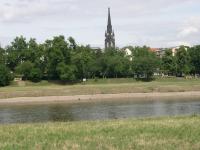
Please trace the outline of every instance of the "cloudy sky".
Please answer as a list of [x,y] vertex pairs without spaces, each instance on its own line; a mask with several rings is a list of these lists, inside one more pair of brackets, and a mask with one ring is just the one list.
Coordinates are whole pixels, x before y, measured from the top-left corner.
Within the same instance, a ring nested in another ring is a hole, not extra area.
[[107,8],[111,7],[112,22],[116,37],[116,42],[117,46],[121,47],[129,45],[147,45],[153,47],[169,47],[184,44],[188,45],[200,44],[200,0],[11,0],[0,0],[0,42],[3,47],[8,44],[17,36],[22,35],[28,38],[32,37],[36,38],[38,42],[43,42],[47,39],[57,35],[65,35],[66,37],[73,36],[79,44],[89,44],[93,46],[97,46],[104,47],[104,36],[107,20]]

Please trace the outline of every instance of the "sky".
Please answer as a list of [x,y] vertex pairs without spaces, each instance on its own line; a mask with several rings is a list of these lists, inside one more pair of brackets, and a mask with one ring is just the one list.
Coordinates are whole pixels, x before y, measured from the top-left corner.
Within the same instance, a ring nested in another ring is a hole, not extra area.
[[162,47],[171,47],[181,45],[193,45],[200,44],[200,0],[11,0],[0,0],[0,42],[2,46],[6,46],[17,36],[22,35],[28,39],[31,38],[36,38],[39,43],[43,42],[47,39],[52,39],[53,36],[64,35],[66,38],[70,36],[74,37],[77,43],[85,45],[89,44],[94,47],[104,47],[105,32],[107,23],[107,10],[109,6],[111,9],[112,24],[115,32],[116,44],[118,47],[122,47],[130,45],[133,46],[140,46],[147,45],[155,48]]

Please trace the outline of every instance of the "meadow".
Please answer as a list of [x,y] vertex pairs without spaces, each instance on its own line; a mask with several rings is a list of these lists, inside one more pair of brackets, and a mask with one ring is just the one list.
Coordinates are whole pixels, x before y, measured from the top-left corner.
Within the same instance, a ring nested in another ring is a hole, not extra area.
[[193,115],[194,116],[182,117],[171,117],[144,119],[111,120],[107,121],[75,122],[62,122],[50,123],[22,124],[0,125],[0,149],[5,150],[14,149],[18,150],[33,149],[41,150],[68,149],[77,150],[75,149],[90,150],[99,149],[112,150],[116,149],[122,150],[133,149],[138,150],[142,149],[147,150],[151,149],[158,150],[171,150],[175,149],[186,150],[196,150],[200,149],[200,117]]
[[100,94],[107,94],[130,93],[140,93],[163,92],[175,92],[196,91],[200,91],[200,79],[195,79],[173,78],[158,78],[152,81],[148,82],[141,81],[137,81],[131,78],[124,78],[120,79],[91,79],[84,83],[68,84],[62,84],[55,82],[42,81],[38,83],[34,83],[26,81],[14,82],[10,86],[6,87],[0,88],[0,99],[6,98],[21,97],[25,97],[58,96],[66,96],[77,95]]

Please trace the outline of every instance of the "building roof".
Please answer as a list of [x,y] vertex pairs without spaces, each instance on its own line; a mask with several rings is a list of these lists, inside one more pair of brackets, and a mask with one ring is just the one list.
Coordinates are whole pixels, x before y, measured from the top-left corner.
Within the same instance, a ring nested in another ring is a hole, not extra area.
[[160,48],[150,48],[149,50],[153,52],[161,51],[160,50]]

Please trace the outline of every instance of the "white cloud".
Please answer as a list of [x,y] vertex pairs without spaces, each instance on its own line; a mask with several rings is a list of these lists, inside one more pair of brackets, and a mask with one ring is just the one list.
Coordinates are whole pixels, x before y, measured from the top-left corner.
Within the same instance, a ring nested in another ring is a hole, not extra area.
[[77,10],[77,6],[73,5],[72,1],[70,0],[25,0],[14,0],[11,2],[7,2],[5,0],[2,0],[6,2],[3,3],[0,3],[0,20],[2,23],[6,22],[13,22],[11,23],[18,22],[16,23],[25,22],[30,22],[35,20],[36,19],[41,19],[41,17],[46,16],[46,17],[54,15],[63,13],[64,9],[67,12]]
[[172,41],[167,43],[168,47],[173,46],[181,46],[182,45],[191,47],[193,45],[189,42],[185,41]]
[[194,34],[199,32],[199,29],[195,27],[191,26],[192,27],[187,27],[181,30],[178,35],[179,38],[184,37],[186,37]]
[[[103,46],[104,42],[104,34],[106,26],[107,16],[107,7],[111,6],[112,19],[113,25],[116,35],[116,43],[120,46],[126,46],[127,44],[142,45],[148,45],[154,47],[177,46],[173,44],[181,43],[181,41],[192,44],[200,42],[199,38],[200,34],[200,8],[199,10],[200,0],[194,0],[135,0],[80,0],[14,0],[10,1],[6,0],[0,0],[0,41],[4,45],[8,44],[7,42],[3,43],[5,41],[12,41],[15,36],[22,35],[28,37],[36,37],[41,43],[46,39],[56,35],[62,34],[66,36],[74,36],[77,40],[79,42],[83,44],[89,44]],[[10,37],[4,40],[4,37]]]

